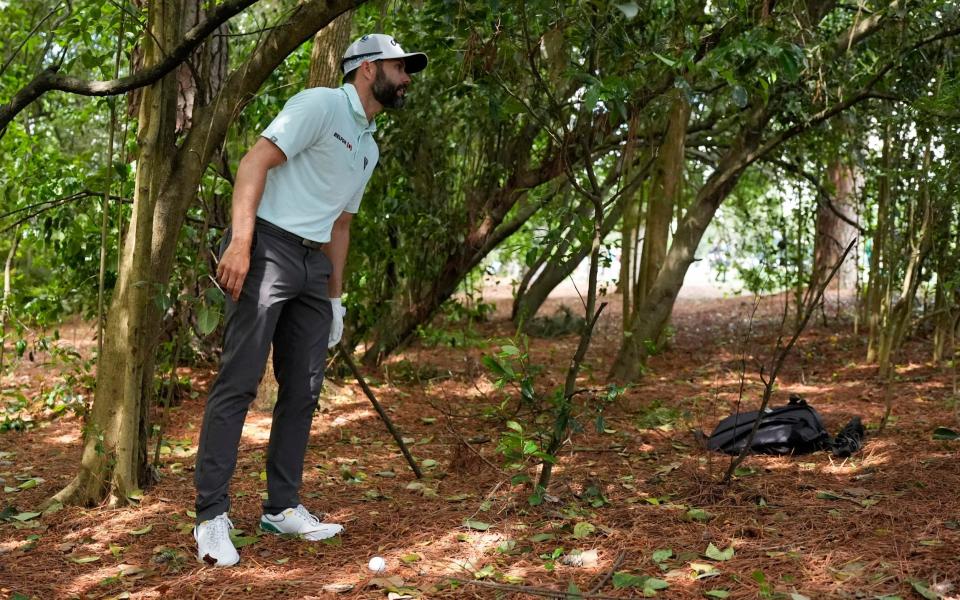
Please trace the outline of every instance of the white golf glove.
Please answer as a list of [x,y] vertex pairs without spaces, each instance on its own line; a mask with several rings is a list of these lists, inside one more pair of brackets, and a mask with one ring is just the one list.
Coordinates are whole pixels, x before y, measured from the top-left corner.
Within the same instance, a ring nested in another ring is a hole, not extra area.
[[341,298],[330,298],[332,310],[332,318],[328,342],[328,348],[332,348],[338,344],[342,337],[344,325],[343,320],[347,310],[342,305]]

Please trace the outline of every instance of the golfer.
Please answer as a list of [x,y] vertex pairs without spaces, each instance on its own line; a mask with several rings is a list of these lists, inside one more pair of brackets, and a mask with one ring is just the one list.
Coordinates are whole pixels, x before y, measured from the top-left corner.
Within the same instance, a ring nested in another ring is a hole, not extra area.
[[424,53],[406,53],[391,36],[371,33],[351,43],[343,58],[344,85],[338,89],[311,88],[294,95],[240,162],[236,175],[232,203],[232,222],[222,245],[217,277],[227,296],[225,333],[220,371],[207,400],[195,469],[198,559],[220,567],[236,564],[240,557],[229,536],[229,482],[234,471],[243,423],[262,376],[271,344],[278,391],[266,461],[267,489],[260,526],[267,532],[298,535],[313,542],[335,536],[344,529],[338,524],[322,522],[299,502],[305,453],[327,350],[341,340],[344,312],[340,299],[351,219],[358,209],[366,185],[378,161],[375,116],[384,109],[403,107],[411,75],[427,67]]

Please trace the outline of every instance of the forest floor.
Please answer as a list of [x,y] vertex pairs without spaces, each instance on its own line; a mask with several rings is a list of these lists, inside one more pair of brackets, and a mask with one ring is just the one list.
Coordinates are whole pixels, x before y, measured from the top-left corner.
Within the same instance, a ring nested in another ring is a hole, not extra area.
[[[345,526],[345,534],[328,545],[257,534],[270,415],[269,402],[258,399],[247,416],[233,488],[232,522],[242,531],[241,563],[231,569],[215,569],[197,562],[192,535],[193,461],[211,368],[183,369],[193,388],[169,413],[160,454],[159,481],[126,507],[61,507],[36,515],[42,502],[68,483],[78,468],[82,420],[68,413],[56,419],[30,408],[47,398],[64,396],[57,383],[78,366],[61,352],[29,351],[3,380],[7,424],[18,392],[23,430],[0,433],[0,478],[4,487],[0,529],[0,598],[526,598],[541,597],[626,598],[654,595],[665,598],[951,598],[960,592],[960,442],[933,439],[936,427],[959,428],[953,369],[930,363],[931,343],[915,338],[904,348],[893,384],[885,391],[872,366],[864,365],[865,337],[853,333],[853,320],[832,307],[806,331],[785,363],[773,404],[785,404],[789,393],[802,394],[821,414],[829,432],[835,433],[854,416],[861,416],[870,430],[864,449],[846,460],[825,452],[795,457],[749,457],[728,486],[720,483],[730,458],[700,449],[692,430],[711,431],[720,419],[736,410],[744,371],[743,410],[755,409],[760,398],[759,363],[770,359],[781,320],[782,296],[765,300],[753,316],[750,298],[683,300],[676,306],[671,347],[650,360],[648,374],[604,409],[604,432],[595,431],[595,412],[581,415],[582,428],[561,452],[547,503],[529,506],[530,488],[511,485],[495,447],[506,421],[518,408],[516,393],[498,390],[481,357],[495,353],[512,333],[502,300],[488,323],[432,328],[422,341],[367,377],[428,476],[418,483],[359,387],[349,378],[332,378],[314,420],[303,485],[303,503]],[[611,296],[593,341],[579,385],[593,392],[577,395],[579,406],[607,393],[605,376],[618,348],[619,298]],[[578,339],[571,335],[530,338],[530,361],[545,368],[536,377],[536,390],[545,394],[561,382]],[[90,326],[63,327],[59,347],[75,346],[82,356],[92,349]],[[386,558],[389,570],[379,578],[366,569],[375,554]],[[886,428],[877,432],[887,397],[893,409]],[[544,313],[552,315],[560,301],[553,300]]]

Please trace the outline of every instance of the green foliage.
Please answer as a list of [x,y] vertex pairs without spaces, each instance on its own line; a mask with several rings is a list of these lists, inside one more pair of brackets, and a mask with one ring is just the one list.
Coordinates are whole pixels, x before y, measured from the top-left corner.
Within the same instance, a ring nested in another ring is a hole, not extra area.
[[665,406],[658,400],[654,400],[649,406],[645,407],[644,411],[636,417],[637,428],[644,429],[672,428],[677,421],[681,420],[684,416],[680,409],[673,407]]
[[[598,427],[603,427],[602,413],[604,406],[615,401],[625,388],[610,385],[604,393],[585,401],[582,406],[574,406],[574,400],[565,396],[561,387],[556,389],[544,396],[536,390],[536,378],[542,369],[531,364],[525,338],[501,346],[496,354],[483,356],[482,362],[494,378],[498,388],[510,391],[508,397],[499,407],[500,415],[513,415],[505,419],[504,428],[501,432],[497,450],[505,461],[504,468],[513,475],[510,483],[532,485],[528,471],[536,463],[556,463],[557,457],[548,447],[551,437],[564,439],[569,431],[557,431],[566,425],[573,434],[582,430],[579,419],[584,415],[595,414]],[[596,509],[609,503],[599,489],[592,485],[584,493],[585,500]],[[542,504],[546,490],[537,484],[528,498],[529,503],[534,506]],[[521,409],[531,417],[522,419],[517,415]],[[517,406],[511,409],[511,398],[516,398]]]

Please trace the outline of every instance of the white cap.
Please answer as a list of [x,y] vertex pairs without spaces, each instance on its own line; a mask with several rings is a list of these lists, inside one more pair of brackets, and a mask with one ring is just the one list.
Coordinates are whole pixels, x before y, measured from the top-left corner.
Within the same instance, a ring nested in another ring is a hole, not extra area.
[[410,74],[423,70],[427,65],[427,56],[423,53],[418,52],[410,53],[405,53],[401,47],[393,37],[383,34],[369,34],[363,36],[352,43],[347,49],[342,60],[341,65],[344,75],[357,68],[365,61],[371,61],[397,59],[405,59],[406,72]]

